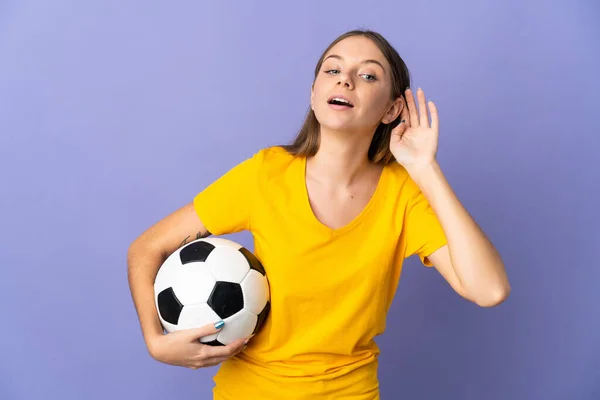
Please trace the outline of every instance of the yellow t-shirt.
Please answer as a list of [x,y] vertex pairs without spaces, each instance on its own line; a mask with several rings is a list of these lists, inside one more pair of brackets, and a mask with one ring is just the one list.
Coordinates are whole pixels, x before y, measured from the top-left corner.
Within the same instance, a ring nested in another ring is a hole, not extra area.
[[248,230],[254,236],[254,253],[264,265],[270,285],[271,306],[270,313],[258,334],[253,337],[245,351],[221,364],[215,378],[214,398],[225,400],[300,400],[343,399],[370,400],[379,398],[377,371],[379,350],[373,338],[385,330],[387,314],[399,280],[404,258],[416,254],[426,266],[432,266],[426,257],[446,243],[446,238],[436,217],[425,198],[403,167],[396,163],[385,167],[373,196],[367,205],[353,221],[339,229],[332,229],[319,222],[312,212],[305,184],[306,158],[292,156],[279,146],[262,150],[233,168],[194,197],[195,208],[201,220],[214,236]]

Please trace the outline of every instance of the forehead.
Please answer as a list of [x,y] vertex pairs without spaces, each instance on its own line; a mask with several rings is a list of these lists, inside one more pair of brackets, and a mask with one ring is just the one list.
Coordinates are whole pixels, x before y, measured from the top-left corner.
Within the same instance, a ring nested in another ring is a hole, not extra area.
[[377,60],[385,67],[390,66],[384,56],[375,43],[366,37],[358,36],[353,36],[344,39],[337,43],[328,51],[326,53],[324,59],[331,55],[336,55],[341,57],[345,62],[352,63],[359,63],[365,60]]

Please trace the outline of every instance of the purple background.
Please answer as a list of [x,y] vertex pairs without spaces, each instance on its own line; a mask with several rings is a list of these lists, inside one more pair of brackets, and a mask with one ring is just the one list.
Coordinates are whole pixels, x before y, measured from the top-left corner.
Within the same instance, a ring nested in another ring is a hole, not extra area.
[[[0,4],[0,310],[3,325],[0,344],[0,399],[209,399],[215,369],[189,370],[160,364],[148,357],[128,291],[125,260],[128,244],[153,222],[187,202],[214,178],[262,147],[292,140],[307,110],[312,70],[324,47],[342,31],[365,26],[383,33],[399,51],[413,74],[413,87],[421,86],[437,104],[441,115],[440,163],[456,192],[502,253],[513,287],[509,300],[498,308],[484,310],[459,298],[436,272],[408,260],[389,318],[389,329],[378,340],[382,348],[380,375],[383,399],[545,399],[600,399],[600,271],[597,250],[600,234],[598,203],[600,169],[595,162],[600,147],[598,113],[600,90],[600,7],[596,1],[481,1],[365,2],[237,2],[233,5],[210,2],[86,2],[80,1],[24,2],[3,0]],[[251,247],[250,235],[243,233],[230,237]]]

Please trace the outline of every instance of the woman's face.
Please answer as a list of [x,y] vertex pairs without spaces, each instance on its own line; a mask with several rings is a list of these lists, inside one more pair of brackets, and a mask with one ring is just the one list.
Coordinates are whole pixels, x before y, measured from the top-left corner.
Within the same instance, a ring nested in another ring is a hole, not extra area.
[[392,86],[390,68],[389,64],[379,49],[370,39],[359,36],[351,36],[339,42],[326,53],[324,60],[315,80],[311,94],[311,106],[321,126],[334,131],[361,132],[372,134],[381,122],[387,123],[392,122],[401,110],[402,104],[401,100],[391,98],[391,90]]

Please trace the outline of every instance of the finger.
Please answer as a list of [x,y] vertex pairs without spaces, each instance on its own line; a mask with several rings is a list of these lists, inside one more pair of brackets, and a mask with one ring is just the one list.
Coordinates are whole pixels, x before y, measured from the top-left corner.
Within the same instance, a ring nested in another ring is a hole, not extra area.
[[256,334],[253,334],[247,338],[242,344],[242,347],[234,354],[237,354],[245,350],[250,340]]
[[204,360],[195,365],[197,366],[195,367],[202,368],[214,366],[215,366],[227,360],[230,357],[213,357]]
[[425,127],[429,127],[429,121],[427,108],[425,96],[424,91],[420,88],[418,88],[417,93],[418,102],[419,106],[420,120],[419,122],[420,126]]
[[392,134],[393,136],[397,136],[397,139],[400,139],[403,135],[407,128],[407,122],[405,118],[402,118],[399,124],[392,130]]
[[409,114],[409,118],[407,121],[407,127],[418,127],[419,125],[418,113],[414,97],[412,91],[409,87],[405,93]]
[[[232,350],[231,354],[220,355],[212,356],[208,356],[205,354],[198,355],[196,365],[201,367],[208,366],[212,366],[217,365],[225,361],[230,358],[235,356],[243,351],[246,347],[245,342],[242,342],[242,346],[237,346]],[[223,346],[219,346],[220,348],[225,347]],[[206,347],[212,347],[211,345]]]
[[238,349],[232,352],[234,353],[223,356],[217,356],[206,359],[204,361],[205,364],[210,366],[219,364],[225,361],[230,358],[235,356],[240,353],[245,349],[247,345],[243,344],[241,347],[237,348]]
[[429,106],[429,110],[431,117],[431,128],[435,130],[436,132],[439,131],[439,122],[438,111],[436,106],[433,101],[430,100],[428,104]]
[[201,338],[210,335],[218,333],[222,329],[224,325],[224,321],[217,321],[214,323],[208,324],[201,327],[195,328],[186,329],[179,331],[182,334],[187,335],[191,341],[196,341]]
[[202,349],[203,357],[207,358],[222,357],[229,357],[242,348],[246,345],[246,339],[242,338],[229,344],[225,346],[216,346],[204,345]]

